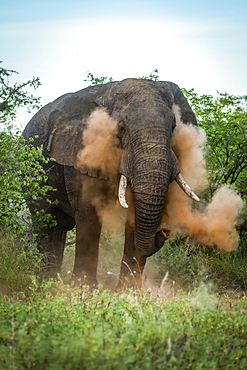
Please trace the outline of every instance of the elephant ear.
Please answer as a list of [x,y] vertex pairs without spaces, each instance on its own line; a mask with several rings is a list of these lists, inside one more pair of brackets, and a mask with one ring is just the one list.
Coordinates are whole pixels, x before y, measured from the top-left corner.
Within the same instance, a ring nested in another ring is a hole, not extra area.
[[165,90],[166,92],[171,94],[173,98],[173,103],[171,107],[175,112],[176,108],[175,106],[177,106],[178,107],[180,112],[179,112],[181,116],[180,118],[183,123],[187,124],[191,123],[192,124],[197,125],[197,121],[195,115],[192,110],[186,98],[179,87],[175,84],[171,82],[167,82],[161,81],[159,82]]
[[55,111],[50,114],[49,120],[51,124],[48,126],[53,128],[48,137],[47,146],[46,148],[49,153],[50,157],[54,158],[56,162],[63,165],[72,166],[77,169],[83,174],[93,177],[97,177],[106,179],[107,177],[97,166],[93,166],[80,160],[81,154],[85,148],[83,140],[83,134],[87,127],[87,117],[79,119],[78,118],[70,119],[61,111]]
[[47,125],[48,129],[46,134],[47,140],[46,144],[46,148],[50,156],[56,160],[60,164],[72,166],[75,166],[77,154],[83,147],[82,133],[86,126],[86,120],[75,118],[70,120],[64,112],[59,110],[54,110],[49,116],[48,123]]
[[76,162],[76,155],[83,147],[82,136],[87,124],[87,119],[94,110],[100,107],[104,107],[110,111],[111,109],[111,90],[114,83],[109,83],[95,86],[91,86],[82,90],[62,96],[53,102],[44,107],[41,119],[43,121],[46,115],[46,121],[44,130],[44,134],[46,138],[45,144],[50,156],[56,159],[58,163],[66,165],[74,166]]
[[117,122],[107,113],[106,108],[98,107],[90,113],[79,118],[68,117],[64,111],[57,110],[52,112],[49,117],[48,123],[49,131],[46,149],[51,157],[61,164],[71,166],[79,170],[82,174],[86,174],[90,176],[105,179],[118,173],[120,164],[121,150],[119,144],[119,140],[117,137]]

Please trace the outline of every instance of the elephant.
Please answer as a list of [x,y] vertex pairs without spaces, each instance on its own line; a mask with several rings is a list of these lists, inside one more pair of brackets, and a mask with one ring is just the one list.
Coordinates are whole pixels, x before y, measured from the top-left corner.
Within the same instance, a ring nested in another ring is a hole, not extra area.
[[[172,133],[176,125],[176,116],[174,107],[179,108],[181,122],[188,124],[197,125],[197,120],[188,102],[179,87],[171,82],[157,81],[129,78],[122,81],[112,82],[88,87],[76,92],[66,94],[40,109],[29,122],[22,133],[25,139],[33,138],[32,145],[37,146],[43,145],[44,156],[51,159],[49,163],[43,164],[49,184],[57,190],[48,195],[53,202],[48,207],[44,200],[29,208],[34,213],[34,208],[41,209],[55,217],[57,225],[45,230],[39,245],[40,252],[48,252],[48,263],[53,273],[60,272],[63,256],[67,231],[76,227],[76,238],[75,261],[73,271],[74,277],[91,286],[97,286],[97,270],[99,243],[102,226],[102,221],[97,208],[99,204],[108,204],[109,200],[119,201],[122,207],[126,208],[125,237],[119,280],[119,286],[141,286],[142,274],[147,258],[157,252],[168,238],[169,230],[158,229],[164,207],[169,184],[175,180],[189,197],[197,201],[200,200],[180,174],[179,162],[171,146]],[[94,134],[90,136],[88,129],[91,124]],[[99,141],[104,146],[100,150]],[[90,147],[92,152],[86,150]]]

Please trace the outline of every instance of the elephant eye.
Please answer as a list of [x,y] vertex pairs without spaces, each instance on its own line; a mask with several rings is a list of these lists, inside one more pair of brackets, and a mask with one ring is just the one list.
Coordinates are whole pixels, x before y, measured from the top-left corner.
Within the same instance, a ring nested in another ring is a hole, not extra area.
[[176,121],[175,116],[172,123],[172,130],[173,132],[176,126]]
[[120,137],[124,134],[126,130],[124,125],[123,122],[120,122],[118,128],[118,134]]

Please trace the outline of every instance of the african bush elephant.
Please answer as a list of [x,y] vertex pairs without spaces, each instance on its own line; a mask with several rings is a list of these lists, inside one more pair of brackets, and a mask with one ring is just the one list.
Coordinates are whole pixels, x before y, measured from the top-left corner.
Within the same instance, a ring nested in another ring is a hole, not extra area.
[[[50,194],[50,198],[57,201],[55,205],[51,205],[46,211],[54,215],[58,225],[46,231],[46,237],[41,241],[40,250],[52,252],[49,263],[53,263],[53,271],[60,272],[65,242],[66,232],[76,226],[76,247],[73,275],[89,284],[97,284],[96,276],[98,257],[98,251],[102,220],[98,212],[99,204],[107,205],[110,200],[117,199],[117,189],[120,182],[118,193],[120,204],[126,208],[130,205],[125,225],[125,235],[124,252],[119,281],[131,286],[141,285],[141,275],[147,258],[161,248],[167,238],[166,234],[158,228],[167,193],[168,186],[174,179],[191,198],[199,200],[180,175],[179,163],[171,147],[171,140],[176,121],[173,106],[179,107],[183,123],[197,124],[195,116],[178,86],[170,82],[162,82],[140,79],[127,79],[120,82],[115,82],[89,87],[76,92],[64,95],[42,108],[27,125],[23,133],[24,138],[36,137],[32,145],[44,147],[44,155],[55,159],[44,166],[48,179],[48,183],[58,190]],[[133,201],[125,196],[127,185],[131,192]],[[36,204],[38,208],[47,208],[47,203]],[[134,215],[132,220],[131,209]]]

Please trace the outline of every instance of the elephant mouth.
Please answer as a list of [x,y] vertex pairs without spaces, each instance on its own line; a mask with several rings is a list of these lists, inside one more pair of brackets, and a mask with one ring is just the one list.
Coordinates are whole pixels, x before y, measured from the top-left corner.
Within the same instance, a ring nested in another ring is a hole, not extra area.
[[[122,174],[120,178],[119,188],[118,195],[119,201],[122,207],[124,208],[128,208],[128,205],[126,199],[126,190],[128,181],[127,180],[126,176]],[[197,196],[183,178],[180,172],[175,178],[175,180],[182,190],[192,199],[196,201],[200,201],[199,197]]]
[[162,230],[161,228],[161,231],[165,239],[169,239],[170,238],[171,230],[167,228],[163,228]]
[[155,238],[155,246],[156,250],[158,250],[163,247],[165,241],[170,238],[171,230],[166,228],[163,228],[156,233]]

